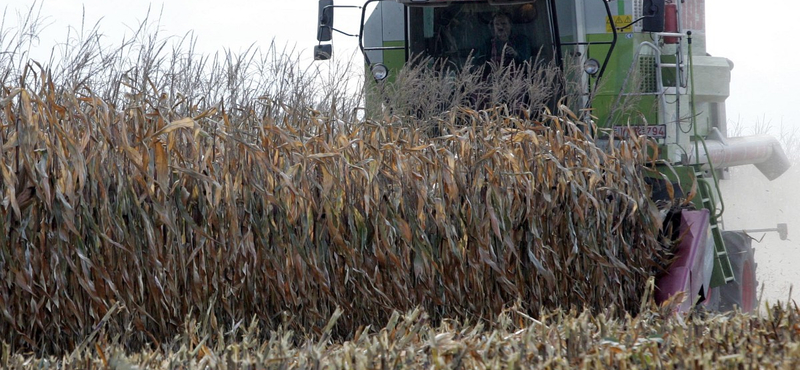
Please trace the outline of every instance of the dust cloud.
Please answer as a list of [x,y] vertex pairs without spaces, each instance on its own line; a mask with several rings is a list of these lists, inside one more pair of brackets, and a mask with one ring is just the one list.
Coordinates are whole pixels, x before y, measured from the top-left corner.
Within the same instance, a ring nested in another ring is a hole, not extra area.
[[790,288],[795,287],[791,299],[800,302],[796,297],[800,296],[800,210],[800,165],[796,164],[775,181],[769,181],[753,166],[743,166],[730,169],[730,178],[719,183],[725,205],[723,219],[725,230],[741,230],[769,228],[775,228],[778,223],[788,223],[788,240],[780,240],[778,233],[748,233],[754,239],[753,244],[757,266],[756,272],[759,285],[758,293],[761,298],[761,306],[767,300],[770,304],[780,301],[785,302],[789,299]]

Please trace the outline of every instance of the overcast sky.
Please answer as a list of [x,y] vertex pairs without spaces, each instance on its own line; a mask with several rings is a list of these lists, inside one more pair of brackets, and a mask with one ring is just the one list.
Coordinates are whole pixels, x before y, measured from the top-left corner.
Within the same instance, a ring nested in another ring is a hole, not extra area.
[[[305,50],[305,63],[310,63],[311,49],[316,42],[317,0],[265,0],[257,1],[235,0],[172,0],[160,1],[132,0],[40,0],[48,26],[41,34],[38,46],[30,55],[43,60],[54,43],[64,41],[68,26],[79,28],[84,9],[86,23],[93,25],[98,21],[109,45],[115,45],[151,11],[151,20],[160,17],[162,35],[183,35],[193,30],[198,39],[198,51],[210,53],[225,49],[241,51],[253,44],[265,49],[273,40]],[[800,56],[796,45],[789,43],[800,7],[795,1],[777,0],[748,1],[742,0],[707,0],[707,16],[708,50],[712,55],[726,57],[734,61],[733,80],[727,106],[729,121],[750,125],[765,120],[777,128],[781,123],[800,128],[800,120],[795,110],[800,106],[800,74],[793,72]],[[359,10],[339,9],[336,14],[336,27],[350,33],[358,33]],[[17,23],[17,13],[26,12],[33,0],[6,0],[6,28]],[[335,58],[345,58],[355,53],[355,39],[338,34],[334,36]],[[352,0],[336,0],[336,5],[359,5],[364,1]]]

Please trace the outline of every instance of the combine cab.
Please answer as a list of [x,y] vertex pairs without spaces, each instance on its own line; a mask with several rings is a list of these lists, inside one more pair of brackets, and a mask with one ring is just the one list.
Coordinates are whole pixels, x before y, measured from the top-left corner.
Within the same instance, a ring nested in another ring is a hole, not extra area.
[[[390,83],[402,66],[420,56],[446,60],[457,68],[485,63],[532,63],[536,60],[552,60],[562,69],[577,65],[582,69],[570,83],[579,87],[578,105],[584,107],[599,130],[596,136],[600,146],[630,135],[647,135],[658,144],[660,169],[648,178],[654,190],[654,202],[675,196],[691,199],[691,203],[671,212],[666,221],[674,226],[672,236],[679,241],[676,259],[657,283],[656,300],[664,301],[681,292],[688,297],[678,309],[686,311],[697,305],[725,309],[738,306],[746,312],[756,308],[755,263],[751,240],[743,231],[722,231],[722,212],[724,208],[718,189],[718,180],[727,176],[726,168],[753,163],[771,181],[788,169],[789,163],[778,141],[770,136],[728,137],[725,110],[733,64],[727,58],[708,56],[705,46],[705,0],[555,0],[519,1],[367,0],[363,6],[359,38],[366,64],[376,83]],[[316,59],[322,60],[330,58],[333,29],[333,0],[320,0],[319,44],[315,50]],[[785,226],[776,229],[785,238]]]

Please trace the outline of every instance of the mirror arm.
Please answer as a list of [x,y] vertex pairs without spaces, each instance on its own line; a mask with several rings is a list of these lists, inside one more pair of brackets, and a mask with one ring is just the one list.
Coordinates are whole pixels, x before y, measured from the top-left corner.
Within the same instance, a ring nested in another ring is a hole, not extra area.
[[351,34],[347,33],[335,28],[331,28],[332,30],[337,32],[346,36],[353,37],[357,37],[360,35],[356,34]]
[[325,14],[330,10],[332,12],[334,8],[354,8],[361,9],[361,6],[351,5],[330,5],[323,7],[322,15],[321,15],[318,21],[319,27],[328,27],[332,30],[347,36],[354,37],[358,37],[358,34],[350,34],[334,28],[332,23],[332,21],[330,25],[326,23],[326,18]]

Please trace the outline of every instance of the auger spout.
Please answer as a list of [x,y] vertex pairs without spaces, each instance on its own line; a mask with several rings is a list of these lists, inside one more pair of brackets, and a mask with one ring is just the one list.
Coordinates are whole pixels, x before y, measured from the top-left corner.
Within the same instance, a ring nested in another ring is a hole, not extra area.
[[[707,140],[704,147],[703,142],[695,142],[695,146],[699,146],[698,150],[692,149],[689,154],[691,163],[710,163],[716,169],[752,164],[756,166],[762,174],[771,181],[779,177],[788,170],[791,164],[780,143],[775,137],[764,135],[756,135],[713,140]],[[694,157],[698,151],[700,153],[697,162]]]

